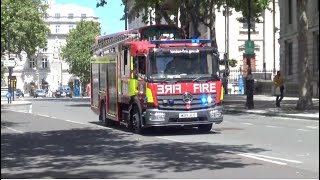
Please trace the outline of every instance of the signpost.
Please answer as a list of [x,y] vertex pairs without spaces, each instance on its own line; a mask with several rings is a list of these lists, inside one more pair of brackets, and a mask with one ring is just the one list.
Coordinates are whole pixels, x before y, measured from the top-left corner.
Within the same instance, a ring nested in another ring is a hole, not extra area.
[[15,67],[16,66],[16,62],[13,60],[7,60],[3,61],[4,63],[4,67]]
[[254,41],[248,40],[246,41],[245,42],[245,54],[248,54],[253,55],[254,53]]

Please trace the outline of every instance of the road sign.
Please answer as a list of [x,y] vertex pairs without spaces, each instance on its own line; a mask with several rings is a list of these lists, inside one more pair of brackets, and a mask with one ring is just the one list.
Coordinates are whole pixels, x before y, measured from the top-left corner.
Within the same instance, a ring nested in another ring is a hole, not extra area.
[[254,54],[254,41],[247,41],[249,40],[245,41],[245,54]]
[[16,65],[16,64],[15,60],[4,60],[4,66],[7,67],[15,67]]

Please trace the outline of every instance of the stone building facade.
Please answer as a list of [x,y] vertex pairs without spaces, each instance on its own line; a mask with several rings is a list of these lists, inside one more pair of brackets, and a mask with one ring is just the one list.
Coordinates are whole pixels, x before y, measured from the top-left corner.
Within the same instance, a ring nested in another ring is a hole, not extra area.
[[[298,50],[298,30],[297,13],[298,11],[296,1],[290,0],[279,1],[280,11],[280,36],[279,40],[280,46],[280,66],[286,80],[286,90],[288,94],[298,95],[298,88],[296,88],[299,84],[298,80],[299,72],[303,69],[299,67]],[[313,97],[319,97],[319,0],[308,0],[307,10],[308,24],[308,57],[310,61],[310,65],[312,73],[312,81]]]
[[[61,56],[61,49],[66,43],[66,38],[70,30],[74,29],[81,20],[89,20],[98,21],[98,17],[96,17],[92,9],[70,4],[57,4],[53,1],[46,1],[49,4],[48,15],[45,20],[48,24],[51,32],[48,36],[47,43],[47,47],[43,49],[38,49],[37,53],[30,59],[28,59],[26,54],[22,53],[19,55],[15,55],[11,54],[10,57],[14,57],[17,64],[14,68],[12,75],[17,77],[17,88],[22,89],[27,94],[37,88],[56,90],[60,85],[71,85],[76,77],[74,77],[68,73],[68,64],[64,62]],[[1,85],[6,87],[6,82],[2,82]],[[4,77],[8,77],[8,72],[6,72]]]

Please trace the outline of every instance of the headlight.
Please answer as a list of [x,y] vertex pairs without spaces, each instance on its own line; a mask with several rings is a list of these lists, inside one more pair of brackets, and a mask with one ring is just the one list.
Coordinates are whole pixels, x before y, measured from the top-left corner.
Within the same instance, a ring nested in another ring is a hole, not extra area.
[[204,105],[206,105],[211,104],[215,102],[215,95],[208,94],[206,95],[202,95],[200,99],[201,103]]

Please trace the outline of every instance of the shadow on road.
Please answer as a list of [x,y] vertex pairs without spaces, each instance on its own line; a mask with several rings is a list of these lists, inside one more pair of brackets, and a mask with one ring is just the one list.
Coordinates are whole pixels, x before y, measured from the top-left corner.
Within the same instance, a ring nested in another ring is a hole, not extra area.
[[[148,141],[142,141],[138,139],[132,133],[107,131],[103,129],[71,129],[73,130],[50,131],[38,133],[10,134],[1,134],[1,178],[109,178],[155,178],[157,174],[170,172],[175,173],[180,173],[203,169],[210,170],[214,170],[228,168],[242,168],[246,166],[259,165],[254,163],[245,163],[237,156],[230,156],[226,151],[259,153],[267,150],[258,148],[252,148],[252,145],[215,145],[204,143],[178,143],[165,141],[158,139],[152,139]],[[131,172],[123,170],[118,166],[126,166]]]
[[87,103],[86,104],[82,103],[84,104],[76,104],[66,105],[64,106],[78,107],[91,107],[91,105]]
[[[171,136],[184,135],[182,136],[189,135],[194,135],[213,134],[219,134],[221,133],[217,131],[205,132],[200,132],[194,127],[151,127],[144,129],[143,136],[151,136],[149,137],[156,136]],[[124,126],[124,125],[115,124],[110,127],[110,128],[118,130],[125,132],[131,132],[133,131],[129,129]],[[105,127],[98,121],[94,121],[92,122],[88,122],[103,127]]]

